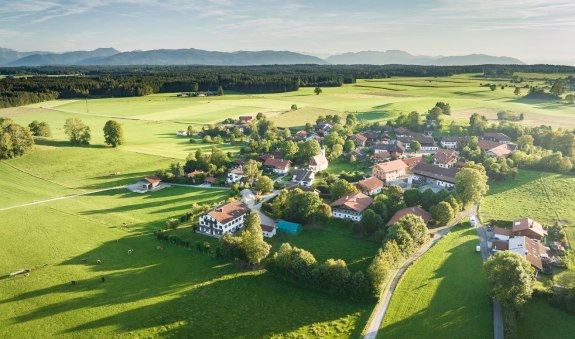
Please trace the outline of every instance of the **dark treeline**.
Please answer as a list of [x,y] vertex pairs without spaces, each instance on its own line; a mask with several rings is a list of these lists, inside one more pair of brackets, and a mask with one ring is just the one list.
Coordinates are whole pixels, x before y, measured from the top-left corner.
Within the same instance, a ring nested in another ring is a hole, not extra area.
[[59,98],[114,97],[141,96],[156,93],[206,91],[217,91],[220,86],[224,89],[246,93],[273,93],[291,91],[296,91],[301,87],[335,87],[353,83],[358,79],[368,79],[385,78],[396,76],[412,76],[425,77],[446,76],[463,73],[474,73],[505,72],[511,74],[516,71],[546,73],[575,72],[575,67],[543,65],[504,65],[451,66],[371,65],[270,65],[268,66],[92,66],[88,67],[60,66],[0,68],[0,74],[8,77],[0,81],[0,107],[8,107],[34,103]]

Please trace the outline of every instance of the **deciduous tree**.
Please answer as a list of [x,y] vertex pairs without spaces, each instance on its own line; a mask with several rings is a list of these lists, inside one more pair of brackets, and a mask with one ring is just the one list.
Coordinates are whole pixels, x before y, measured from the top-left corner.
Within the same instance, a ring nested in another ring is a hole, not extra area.
[[123,129],[122,125],[118,122],[114,120],[108,120],[103,128],[104,134],[105,143],[112,146],[112,147],[116,147],[124,143]]

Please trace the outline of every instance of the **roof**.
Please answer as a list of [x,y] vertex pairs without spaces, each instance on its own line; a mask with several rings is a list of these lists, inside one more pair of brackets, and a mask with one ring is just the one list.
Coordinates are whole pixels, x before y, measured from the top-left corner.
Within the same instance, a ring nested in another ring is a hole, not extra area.
[[373,166],[378,168],[377,169],[382,171],[386,173],[397,171],[407,168],[408,166],[406,163],[401,160],[392,160],[392,161],[381,163],[375,165]]
[[504,133],[496,132],[488,132],[484,133],[484,138],[490,138],[500,140],[510,140],[511,138],[505,134]]
[[260,226],[262,230],[262,231],[271,233],[272,232],[274,231],[275,227],[276,226],[265,225],[261,224]]
[[458,143],[467,140],[467,137],[457,136],[444,136],[440,138],[442,142],[454,142]]
[[411,135],[402,137],[397,137],[397,140],[402,142],[406,144],[408,144],[414,141],[418,141],[422,146],[424,145],[428,146],[430,145],[434,145],[435,143],[434,139],[431,137],[425,136],[421,134],[413,134],[415,135]]
[[513,222],[512,230],[514,233],[526,230],[530,230],[543,237],[547,235],[547,231],[545,230],[544,229],[542,225],[535,221],[529,218],[522,218],[524,219],[517,220]]
[[458,168],[444,168],[434,165],[421,162],[413,167],[412,172],[418,175],[442,181],[451,183],[455,184],[455,175],[461,170]]
[[363,142],[366,142],[368,138],[367,137],[367,136],[361,133],[358,133],[351,136],[350,135],[350,139],[356,139]]
[[412,135],[416,132],[414,132],[407,128],[403,127],[398,127],[394,129],[394,132],[399,135]]
[[372,158],[379,159],[387,159],[391,157],[390,153],[387,151],[383,151],[381,152],[375,153],[372,157]]
[[154,186],[158,185],[161,181],[161,179],[155,176],[152,176],[144,178],[144,180],[150,183]]
[[328,164],[328,162],[325,156],[321,154],[320,154],[312,157],[309,161],[309,165],[314,166],[319,166],[324,164]]
[[448,164],[456,160],[457,160],[457,154],[455,150],[442,149],[438,149],[434,155],[434,161],[441,164]]
[[419,207],[407,207],[409,208],[404,208],[396,212],[388,222],[387,224],[390,225],[394,224],[402,218],[408,215],[413,215],[418,216],[422,218],[425,224],[427,224],[431,218],[431,214],[428,212]]
[[231,174],[240,175],[242,175],[243,177],[244,172],[243,174],[243,170],[240,166],[240,168],[237,168],[230,171]]
[[395,143],[379,143],[374,145],[374,150],[381,150],[391,152],[398,152],[402,153],[405,151],[405,147],[403,143],[404,142],[398,141]]
[[480,140],[478,143],[478,147],[483,150],[487,151],[502,145],[506,145],[505,143],[495,142],[497,141],[484,140]]
[[240,122],[251,122],[253,119],[253,117],[251,116],[240,116],[239,119]]
[[509,249],[509,245],[508,241],[500,240],[493,240],[492,243],[492,248],[493,250],[504,251]]
[[513,231],[508,229],[496,227],[494,227],[494,234],[507,236],[509,237],[513,236]]
[[542,254],[542,246],[544,250],[545,249],[542,245],[535,241],[529,238],[524,236],[514,237],[509,240],[509,250],[513,252],[517,253],[521,255],[535,267],[541,270],[543,267],[541,259],[542,255],[547,256],[546,250]]
[[383,181],[375,177],[372,177],[365,179],[358,182],[358,185],[363,189],[368,191],[372,191],[379,188],[383,187],[384,185]]
[[293,171],[293,174],[292,181],[299,181],[297,182],[304,181],[311,181],[315,177],[315,173],[312,171],[304,169],[297,169]]
[[216,182],[216,178],[214,177],[206,177],[205,179],[204,177],[204,182],[211,183],[212,183]]
[[333,202],[330,206],[352,210],[361,213],[366,209],[372,204],[374,200],[370,197],[362,193],[356,193],[352,195],[347,195]]
[[249,212],[249,208],[241,202],[236,200],[222,205],[217,206],[209,211],[205,212],[205,214],[209,215],[219,222],[225,224]]
[[291,161],[289,160],[274,158],[267,158],[264,163],[263,165],[267,167],[272,167],[278,169],[285,169],[290,167]]
[[509,155],[512,151],[508,144],[504,144],[497,147],[491,149],[488,151],[492,153],[497,157],[503,157]]
[[411,168],[422,161],[423,159],[422,155],[417,157],[414,157],[402,159],[402,160],[407,166]]
[[204,174],[207,173],[202,170],[195,170],[193,171],[188,173],[187,176],[190,177],[194,177],[200,174]]

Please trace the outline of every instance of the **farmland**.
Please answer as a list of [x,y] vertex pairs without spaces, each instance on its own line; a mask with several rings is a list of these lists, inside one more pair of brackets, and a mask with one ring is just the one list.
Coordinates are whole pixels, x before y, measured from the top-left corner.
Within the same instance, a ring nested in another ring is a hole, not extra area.
[[477,240],[476,229],[458,225],[408,269],[394,293],[388,310],[378,336],[382,338],[411,337],[421,337],[440,338],[449,337],[486,338],[492,335],[493,331],[491,307],[489,300],[487,282],[483,275],[481,256],[474,251]]

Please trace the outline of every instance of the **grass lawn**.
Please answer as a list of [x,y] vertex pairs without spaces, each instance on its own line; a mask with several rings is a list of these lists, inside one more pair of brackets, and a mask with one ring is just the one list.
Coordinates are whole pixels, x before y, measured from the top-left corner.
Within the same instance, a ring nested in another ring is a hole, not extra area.
[[458,338],[488,338],[493,334],[492,315],[487,283],[481,270],[482,260],[481,255],[475,252],[475,247],[478,243],[476,230],[468,227],[456,227],[409,268],[403,277],[394,293],[388,310],[378,336],[382,338],[412,338],[416,337],[437,338],[453,337]]
[[[575,314],[568,313],[552,306],[545,300],[539,297],[535,297],[527,303],[524,309],[524,313],[517,318],[518,338],[572,338],[575,331]],[[540,324],[547,324],[543,326]]]
[[365,166],[363,162],[355,163],[351,163],[347,161],[337,160],[329,163],[328,169],[325,170],[325,172],[336,174],[340,174],[343,171],[347,172],[360,171],[365,171],[369,168],[365,167]]

